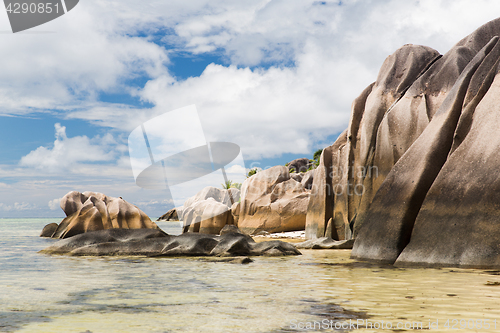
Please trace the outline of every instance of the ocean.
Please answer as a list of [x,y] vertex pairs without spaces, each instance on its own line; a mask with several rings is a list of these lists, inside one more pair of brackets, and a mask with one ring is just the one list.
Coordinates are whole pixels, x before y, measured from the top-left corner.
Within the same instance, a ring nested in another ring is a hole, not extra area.
[[[375,332],[412,331],[422,329],[434,332],[450,332],[454,330],[485,332],[500,330],[500,271],[447,268],[438,269],[402,268],[359,262],[349,259],[350,250],[302,250],[303,255],[290,257],[256,257],[248,264],[214,261],[210,258],[74,257],[41,255],[37,252],[55,241],[38,237],[44,225],[60,219],[0,219],[0,332],[281,332]],[[171,234],[180,233],[179,223],[158,223],[162,229]]]

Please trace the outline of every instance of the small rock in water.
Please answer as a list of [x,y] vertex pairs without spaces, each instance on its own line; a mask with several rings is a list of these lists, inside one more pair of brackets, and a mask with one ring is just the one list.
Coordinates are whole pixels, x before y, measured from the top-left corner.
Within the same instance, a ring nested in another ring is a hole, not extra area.
[[348,240],[336,241],[331,238],[327,237],[323,237],[317,239],[309,240],[299,243],[294,244],[297,248],[302,249],[352,249],[354,243],[354,239]]

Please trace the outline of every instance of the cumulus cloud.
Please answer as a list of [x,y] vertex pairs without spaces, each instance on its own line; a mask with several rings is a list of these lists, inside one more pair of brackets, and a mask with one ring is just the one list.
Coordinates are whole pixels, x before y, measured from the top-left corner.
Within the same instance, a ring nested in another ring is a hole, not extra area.
[[62,126],[57,122],[55,125],[55,135],[56,139],[52,148],[40,147],[20,159],[20,166],[32,167],[52,171],[57,171],[71,167],[78,163],[85,162],[99,162],[112,161],[115,155],[112,149],[116,143],[111,134],[107,134],[103,137],[97,136],[91,139],[86,136],[80,136],[68,138],[66,134],[66,127]]
[[33,204],[25,202],[15,202],[14,204],[10,205],[4,203],[0,203],[0,210],[7,212],[16,211],[22,211],[33,210],[37,208],[37,206]]
[[56,210],[60,208],[60,202],[61,198],[58,198],[51,200],[48,202],[48,207],[49,205],[50,210]]
[[[130,131],[150,118],[187,105],[196,104],[208,140],[233,142],[239,144],[246,158],[274,157],[284,153],[309,154],[315,149],[332,143],[333,137],[348,125],[351,101],[375,78],[384,59],[402,45],[408,43],[427,45],[443,53],[463,37],[499,14],[500,2],[493,0],[366,0],[327,0],[323,1],[281,0],[236,1],[218,0],[166,1],[107,1],[87,0],[80,2],[75,9],[58,19],[22,34],[3,34],[0,40],[0,114],[20,115],[35,112],[49,113],[63,119],[79,119],[113,131],[113,135],[67,137],[63,126],[56,126],[56,137],[53,146],[43,146],[26,154],[17,166],[0,166],[0,175],[8,179],[9,189],[0,184],[0,190],[13,196],[0,210],[19,208],[34,189],[48,194],[37,206],[48,210],[47,199],[59,197],[74,189],[99,189],[107,194],[118,196],[129,193],[132,202],[160,196],[161,192],[145,192],[135,186],[125,146],[120,144]],[[220,59],[219,64],[209,64],[200,76],[181,80],[169,71],[170,58],[183,55],[210,56]],[[124,103],[105,103],[100,96],[104,93],[129,94],[153,105],[145,108]],[[0,30],[9,31],[8,17],[0,10]],[[61,171],[53,182],[32,182],[50,177],[45,171]]]
[[[196,104],[209,140],[223,140],[239,143],[246,157],[253,159],[277,156],[283,153],[308,154],[329,135],[339,134],[348,124],[351,101],[369,84],[376,79],[378,70],[385,58],[403,44],[409,43],[429,45],[444,53],[461,38],[489,20],[495,18],[495,8],[500,9],[500,3],[484,0],[477,4],[466,1],[428,0],[403,2],[392,0],[362,2],[356,1],[273,1],[265,0],[253,2],[201,1],[194,5],[183,7],[178,4],[156,4],[152,7],[145,6],[142,10],[145,14],[141,19],[129,20],[123,29],[144,29],[148,22],[155,28],[172,29],[161,38],[171,48],[168,52],[183,52],[201,55],[211,52],[221,53],[228,64],[223,65],[209,64],[201,76],[178,81],[168,72],[155,71],[145,86],[132,89],[131,93],[155,105],[152,109],[141,109],[105,105],[92,107],[89,113],[83,111],[69,112],[68,117],[83,119],[122,130],[130,130],[149,118],[187,105]],[[138,7],[125,0],[117,17],[135,16],[131,13]]]
[[[82,100],[88,101],[94,100],[100,91],[112,91],[128,89],[122,84],[124,80],[132,80],[142,75],[153,76],[166,73],[165,64],[169,62],[166,50],[144,38],[127,35],[128,32],[136,32],[140,25],[136,22],[142,17],[136,14],[137,20],[120,25],[126,18],[115,13],[110,6],[97,1],[81,2],[76,9],[78,13],[73,15],[73,11],[36,29],[51,32],[38,34],[30,31],[21,34],[5,35],[0,42],[0,49],[2,80],[0,84],[0,113],[20,114],[47,109],[58,109],[62,111],[77,104]],[[9,30],[7,15],[0,17],[2,30]]]

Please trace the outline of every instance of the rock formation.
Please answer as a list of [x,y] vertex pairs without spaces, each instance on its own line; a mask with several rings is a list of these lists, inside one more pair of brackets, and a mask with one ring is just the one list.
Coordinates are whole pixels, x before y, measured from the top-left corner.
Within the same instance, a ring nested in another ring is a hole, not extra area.
[[51,224],[47,224],[43,229],[40,235],[40,237],[51,237],[57,229],[58,228],[58,224],[56,223],[49,223]]
[[304,241],[304,242],[295,243],[294,246],[299,249],[352,249],[354,243],[354,239],[337,241],[329,237],[323,237],[319,238]]
[[178,212],[178,208],[173,208],[167,212],[157,219],[157,221],[178,221],[179,219]]
[[331,219],[330,237],[338,240],[356,237],[352,257],[400,264],[483,266],[500,266],[500,230],[497,222],[500,217],[500,158],[497,152],[500,137],[497,130],[500,125],[500,104],[496,100],[500,91],[499,61],[500,57],[500,18],[486,24],[459,42],[442,57],[437,51],[421,46],[405,45],[386,59],[375,82],[363,91],[353,103],[349,127],[334,144],[323,151],[312,187],[313,195],[309,205],[306,226],[306,238],[322,238],[327,231],[327,223]]
[[60,254],[78,256],[148,256],[152,257],[171,256],[217,256],[221,257],[234,256],[255,256],[262,255],[269,256],[300,255],[301,253],[291,244],[279,241],[273,241],[257,243],[249,236],[236,232],[227,232],[220,236],[196,233],[187,233],[177,236],[171,236],[158,229],[138,229],[134,230],[128,229],[109,229],[89,232],[58,241],[40,252],[47,254]]
[[313,166],[313,162],[307,158],[300,158],[292,161],[287,164],[288,169],[290,172],[299,173],[307,172],[309,168]]
[[234,224],[233,216],[231,210],[232,205],[240,200],[240,190],[233,188],[227,189],[221,189],[209,186],[205,188],[192,197],[187,199],[182,207],[177,208],[177,212],[180,218],[184,223],[184,231],[196,232],[206,234],[219,234],[220,230],[226,225],[230,225]]
[[119,228],[124,229],[140,229],[145,228],[158,229],[158,226],[150,220],[148,216],[137,207],[125,201],[121,198],[110,197],[101,193],[89,192],[81,192],[72,191],[65,195],[60,202],[60,206],[67,216],[57,227],[53,233],[49,235],[49,226],[45,227],[41,236],[45,237],[60,238],[67,238],[79,234],[98,230],[115,229]]
[[286,166],[276,166],[265,170],[264,170],[246,179],[242,186],[241,193],[241,202],[237,213],[238,219],[237,226],[244,232],[248,234],[255,234],[260,231],[277,232],[304,230],[310,191],[305,188],[302,183],[292,178]]

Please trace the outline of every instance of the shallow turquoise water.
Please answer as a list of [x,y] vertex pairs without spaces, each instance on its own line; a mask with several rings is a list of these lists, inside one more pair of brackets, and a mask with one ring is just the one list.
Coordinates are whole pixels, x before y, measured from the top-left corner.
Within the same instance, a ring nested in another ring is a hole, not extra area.
[[[465,332],[500,331],[500,271],[449,269],[402,269],[356,262],[349,258],[350,251],[320,250],[302,251],[304,255],[295,257],[257,257],[248,265],[224,262],[213,262],[206,258],[72,257],[42,255],[37,252],[55,241],[37,237],[45,224],[60,221],[56,219],[0,219],[0,332],[286,332],[333,331],[342,324],[359,320],[360,325],[349,329],[347,325],[337,331],[375,332],[394,331],[387,329],[389,322],[395,330],[397,324],[421,323],[423,328],[429,328],[429,323],[438,323],[429,330],[435,332],[452,332],[451,326]],[[172,234],[180,232],[179,224],[163,223],[159,227]],[[470,328],[460,329],[460,320]],[[498,329],[493,329],[494,320],[498,321]],[[317,324],[316,329],[305,329]],[[490,329],[484,328],[486,322]]]

